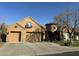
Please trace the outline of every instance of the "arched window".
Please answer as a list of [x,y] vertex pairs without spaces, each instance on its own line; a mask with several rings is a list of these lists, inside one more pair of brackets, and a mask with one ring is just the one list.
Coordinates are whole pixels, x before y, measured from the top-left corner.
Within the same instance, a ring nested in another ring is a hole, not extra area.
[[54,28],[55,30],[55,27]]
[[26,24],[25,27],[26,28],[32,28],[32,22],[31,24],[30,22]]

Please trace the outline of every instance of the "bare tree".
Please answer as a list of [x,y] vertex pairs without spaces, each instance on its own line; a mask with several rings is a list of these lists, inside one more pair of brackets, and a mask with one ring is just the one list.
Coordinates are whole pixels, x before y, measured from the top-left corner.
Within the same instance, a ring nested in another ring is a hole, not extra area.
[[[79,29],[79,11],[77,10],[68,10],[64,12],[56,16],[55,16],[54,20],[55,18],[54,22],[58,24],[60,26],[64,25],[66,28],[71,38],[73,33],[74,36],[74,34],[76,29]],[[70,37],[70,41],[71,43],[71,39]],[[70,32],[70,30],[71,30],[71,31]]]
[[4,23],[1,24],[1,29],[2,33],[7,34],[7,25]]

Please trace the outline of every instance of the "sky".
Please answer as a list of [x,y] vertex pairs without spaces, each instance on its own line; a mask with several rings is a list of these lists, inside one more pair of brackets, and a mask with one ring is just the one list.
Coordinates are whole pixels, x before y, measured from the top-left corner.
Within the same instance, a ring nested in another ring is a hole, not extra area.
[[46,25],[45,24],[53,21],[54,17],[60,13],[66,11],[64,10],[73,9],[79,8],[79,3],[77,2],[68,2],[70,3],[66,2],[0,2],[0,22],[4,22],[9,25],[19,21],[26,17],[30,16],[37,22],[42,25]]

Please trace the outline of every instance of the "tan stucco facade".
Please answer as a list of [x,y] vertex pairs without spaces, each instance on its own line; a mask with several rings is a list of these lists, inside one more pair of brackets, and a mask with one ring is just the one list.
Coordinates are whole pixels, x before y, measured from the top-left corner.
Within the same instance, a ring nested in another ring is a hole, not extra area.
[[[41,37],[42,33],[41,35],[43,28],[43,27],[36,22],[30,17],[26,17],[28,18],[25,18],[22,20],[16,23],[9,26],[8,25],[7,31],[8,35],[7,33],[7,40],[6,38],[7,42],[12,43],[24,42],[33,41],[33,42],[37,41],[41,41]],[[26,26],[26,24],[30,23],[31,23],[32,27],[28,28],[24,27]],[[39,40],[38,38],[37,40],[37,36],[34,35],[38,35]]]

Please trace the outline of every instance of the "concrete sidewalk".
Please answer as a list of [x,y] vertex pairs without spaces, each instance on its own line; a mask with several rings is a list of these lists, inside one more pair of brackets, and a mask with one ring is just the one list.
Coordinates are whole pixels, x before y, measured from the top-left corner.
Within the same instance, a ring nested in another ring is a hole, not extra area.
[[5,43],[3,47],[1,48],[0,49],[0,55],[5,56],[32,56],[41,55],[54,54],[62,53],[67,52],[75,51],[79,51],[79,48],[68,47],[60,46],[57,44],[48,42],[44,42],[32,43],[26,42],[28,43],[14,43],[16,44],[10,43]]

